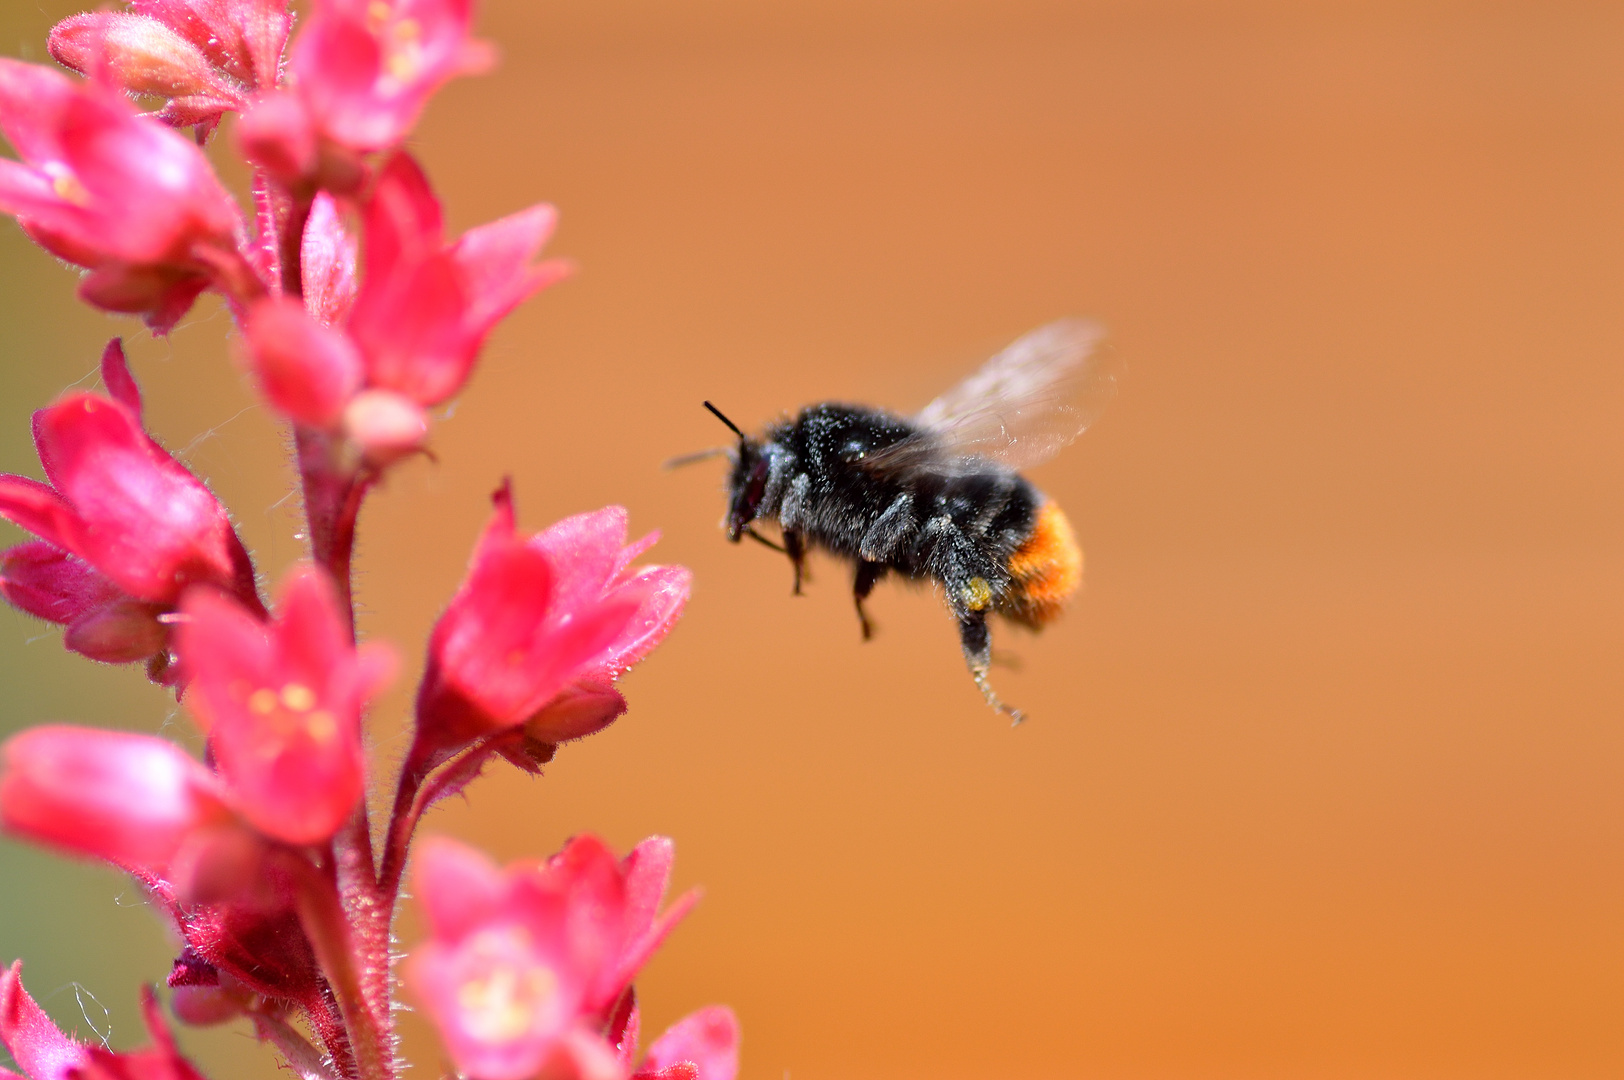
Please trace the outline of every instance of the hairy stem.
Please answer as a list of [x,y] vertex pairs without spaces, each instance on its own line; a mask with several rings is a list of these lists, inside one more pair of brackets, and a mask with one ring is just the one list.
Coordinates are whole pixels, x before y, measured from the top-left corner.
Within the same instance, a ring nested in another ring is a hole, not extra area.
[[392,1080],[392,1035],[387,1024],[380,1024],[366,999],[363,968],[357,966],[358,949],[351,926],[332,886],[308,863],[295,855],[283,863],[293,881],[296,905],[302,925],[334,993],[348,1035],[358,1080]]

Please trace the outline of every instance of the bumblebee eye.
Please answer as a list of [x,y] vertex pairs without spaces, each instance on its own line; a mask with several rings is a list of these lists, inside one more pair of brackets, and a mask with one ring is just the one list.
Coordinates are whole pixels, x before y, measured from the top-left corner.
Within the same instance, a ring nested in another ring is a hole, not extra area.
[[738,540],[746,526],[756,518],[758,509],[763,499],[769,470],[768,461],[763,457],[758,457],[754,462],[743,484],[739,487],[729,514],[729,539]]

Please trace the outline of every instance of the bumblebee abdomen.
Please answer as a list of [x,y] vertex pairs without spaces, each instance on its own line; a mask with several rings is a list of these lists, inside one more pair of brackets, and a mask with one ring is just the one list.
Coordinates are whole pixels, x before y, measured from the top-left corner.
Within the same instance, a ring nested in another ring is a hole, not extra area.
[[1045,501],[1038,510],[1031,533],[1009,559],[1010,585],[999,599],[997,610],[1004,616],[1033,627],[1040,627],[1059,615],[1065,603],[1080,587],[1083,567],[1083,555],[1067,518],[1053,501]]

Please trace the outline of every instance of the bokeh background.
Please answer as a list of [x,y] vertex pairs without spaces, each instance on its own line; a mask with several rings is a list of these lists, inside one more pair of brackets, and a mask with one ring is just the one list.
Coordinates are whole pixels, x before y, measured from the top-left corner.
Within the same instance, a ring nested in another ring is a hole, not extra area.
[[[688,614],[671,640],[626,682],[633,711],[605,734],[564,750],[540,782],[500,773],[428,822],[507,858],[553,851],[565,836],[592,829],[622,848],[655,831],[678,839],[678,885],[704,884],[707,897],[641,981],[650,1030],[713,1000],[742,1014],[746,1077],[1614,1077],[1624,1066],[1624,109],[1624,6],[1559,2],[832,0],[487,0],[480,29],[502,47],[502,67],[442,92],[415,138],[458,230],[545,198],[563,210],[555,245],[583,270],[506,323],[435,442],[439,461],[403,467],[365,511],[359,568],[365,630],[417,657],[426,627],[458,579],[495,483],[511,473],[525,526],[617,501],[698,579]],[[915,408],[1019,332],[1069,312],[1109,323],[1129,376],[1099,426],[1033,477],[1068,510],[1089,556],[1086,589],[1068,618],[1038,638],[1003,632],[997,685],[1034,718],[1014,731],[980,704],[936,597],[891,585],[875,597],[879,639],[860,643],[843,567],[819,562],[809,596],[792,600],[782,558],[722,538],[719,464],[661,473],[663,458],[723,441],[706,396],[747,426],[823,397]],[[126,334],[156,431],[227,499],[263,570],[275,576],[300,554],[285,440],[232,363],[229,318],[209,301],[166,341],[76,305],[73,279],[6,224],[0,230],[0,468],[37,476],[26,417],[66,387],[89,383],[105,337]],[[133,887],[113,874],[0,841],[0,958],[25,957],[30,984],[63,1023],[137,1044],[136,984],[162,978],[173,950]],[[66,656],[54,631],[0,612],[3,730],[63,719],[190,736],[187,718],[138,675]],[[216,1077],[276,1076],[243,1028],[186,1035]],[[0,8],[0,49],[37,60],[47,27],[76,4],[29,0]],[[403,688],[373,720],[380,767],[402,753]],[[431,1033],[408,1019],[407,1050],[429,1077],[443,1061]]]

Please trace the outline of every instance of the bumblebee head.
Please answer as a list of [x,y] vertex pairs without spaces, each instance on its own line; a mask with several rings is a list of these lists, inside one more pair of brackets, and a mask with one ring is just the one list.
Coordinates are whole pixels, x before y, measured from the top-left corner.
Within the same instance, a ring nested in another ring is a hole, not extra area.
[[762,443],[749,437],[708,400],[703,405],[739,437],[737,449],[728,453],[732,463],[728,484],[730,503],[727,521],[728,536],[731,541],[738,542],[751,522],[756,518],[765,490],[769,467]]

